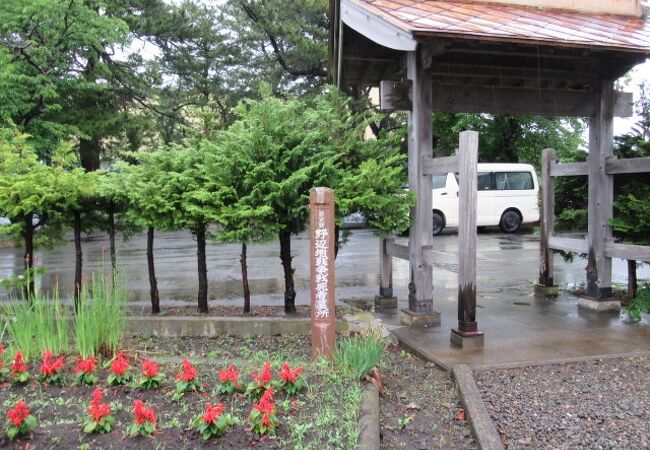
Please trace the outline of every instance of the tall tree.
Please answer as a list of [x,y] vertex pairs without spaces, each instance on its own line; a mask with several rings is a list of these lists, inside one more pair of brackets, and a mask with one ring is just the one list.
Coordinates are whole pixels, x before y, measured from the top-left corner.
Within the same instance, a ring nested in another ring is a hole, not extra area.
[[441,113],[433,115],[434,146],[437,155],[452,155],[458,146],[458,133],[470,129],[480,132],[479,157],[482,162],[516,162],[527,163],[539,166],[541,151],[545,148],[554,148],[560,157],[575,152],[583,143],[583,133],[586,125],[582,119],[557,117],[468,114]]
[[[34,250],[39,242],[45,244],[56,242],[61,238],[61,228],[56,226],[57,212],[56,207],[65,201],[66,193],[60,190],[57,182],[59,173],[51,166],[47,166],[40,161],[31,143],[28,135],[22,134],[14,127],[0,128],[0,197],[0,216],[9,218],[10,225],[0,226],[0,234],[9,235],[21,240],[24,251],[24,270],[30,281],[27,290],[28,297],[34,294]],[[63,161],[71,146],[62,142],[54,153],[55,162]],[[50,226],[45,226],[50,222]]]
[[301,93],[323,85],[327,82],[327,45],[329,29],[329,19],[328,14],[329,2],[325,0],[228,0],[225,9],[231,28],[242,45],[253,50],[249,61],[246,65],[247,72],[270,83],[276,93],[291,91]]

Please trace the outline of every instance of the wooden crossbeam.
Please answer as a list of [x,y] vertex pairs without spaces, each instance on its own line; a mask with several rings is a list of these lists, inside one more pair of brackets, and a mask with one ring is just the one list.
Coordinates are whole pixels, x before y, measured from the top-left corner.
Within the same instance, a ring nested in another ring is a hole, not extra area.
[[454,253],[448,253],[430,250],[424,252],[423,258],[426,263],[433,266],[436,265],[458,265],[459,261],[458,255]]
[[588,242],[584,239],[556,236],[550,236],[548,240],[549,248],[556,250],[568,252],[575,252],[583,254],[588,253]]
[[644,246],[624,244],[609,242],[605,242],[604,251],[605,256],[612,258],[618,258],[626,260],[630,260],[650,262],[650,246]]
[[617,174],[643,173],[650,172],[650,157],[623,159],[616,159],[616,157],[609,157],[606,162],[606,173],[610,175]]
[[[591,91],[579,91],[505,87],[497,86],[450,85],[434,82],[433,89],[433,103],[432,107],[434,112],[524,114],[591,117],[596,114],[600,97]],[[615,98],[616,102],[614,109],[615,117],[628,117],[632,115],[630,99],[629,95],[617,94]]]
[[[458,255],[454,253],[448,253],[424,249],[423,252],[423,259],[429,266],[440,265],[458,265]],[[406,245],[397,244],[393,241],[387,240],[385,246],[387,255],[400,259],[407,260],[409,259],[408,246]]]
[[573,176],[584,176],[588,175],[588,167],[587,162],[578,162],[574,163],[550,163],[550,177]]
[[409,250],[408,246],[404,245],[398,244],[392,241],[387,241],[386,243],[385,250],[388,255],[401,259],[409,261]]
[[457,76],[462,73],[465,77],[478,78],[521,79],[537,81],[542,80],[563,81],[572,82],[591,83],[596,82],[599,78],[599,74],[592,72],[578,72],[569,70],[547,69],[541,69],[534,67],[506,67],[498,65],[437,63],[432,65],[430,69],[433,77],[444,76]]
[[457,156],[450,156],[446,157],[439,157],[435,158],[425,157],[422,159],[423,171],[425,175],[440,174],[454,173],[459,171],[459,161]]

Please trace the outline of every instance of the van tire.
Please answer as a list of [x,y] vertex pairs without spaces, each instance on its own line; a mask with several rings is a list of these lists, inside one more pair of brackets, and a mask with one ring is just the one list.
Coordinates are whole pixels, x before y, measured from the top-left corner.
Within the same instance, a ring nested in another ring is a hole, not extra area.
[[433,223],[432,229],[432,233],[434,236],[438,235],[442,232],[445,227],[445,220],[444,216],[441,212],[437,211],[433,211],[432,216],[432,225]]
[[521,215],[515,209],[507,210],[502,214],[499,225],[500,229],[505,233],[514,233],[519,230],[521,225],[522,221]]

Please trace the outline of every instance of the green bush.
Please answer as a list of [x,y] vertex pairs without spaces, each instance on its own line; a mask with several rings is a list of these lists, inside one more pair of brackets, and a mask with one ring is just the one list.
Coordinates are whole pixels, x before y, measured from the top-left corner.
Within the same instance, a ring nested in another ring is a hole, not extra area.
[[636,320],[640,320],[643,314],[650,313],[650,283],[646,283],[641,287],[639,288],[636,295],[630,304],[626,307],[621,310],[627,313],[631,319]]
[[378,363],[385,353],[386,347],[380,336],[375,333],[370,333],[356,337],[345,338],[338,343],[334,355],[334,363],[348,378],[359,380],[366,376]]

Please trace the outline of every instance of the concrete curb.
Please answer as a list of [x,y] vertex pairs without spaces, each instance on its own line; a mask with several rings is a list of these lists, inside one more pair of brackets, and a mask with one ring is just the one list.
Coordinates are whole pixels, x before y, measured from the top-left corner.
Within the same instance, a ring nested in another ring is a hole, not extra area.
[[358,422],[360,431],[357,447],[356,448],[362,450],[378,450],[380,447],[380,415],[379,392],[377,387],[373,383],[368,383],[365,388],[365,392],[361,403]]
[[391,332],[401,347],[410,353],[422,359],[433,363],[444,371],[449,372],[452,368],[443,363],[432,354],[421,348],[417,343],[412,341],[409,337],[404,335],[400,331],[400,327],[392,330]]
[[575,363],[588,362],[598,360],[606,360],[633,357],[650,357],[650,351],[635,351],[635,352],[612,354],[597,355],[580,357],[562,358],[540,361],[534,361],[498,364],[486,365],[479,365],[472,367],[475,372],[482,371],[514,369],[530,367]]
[[463,406],[469,419],[472,432],[479,449],[484,450],[504,450],[499,433],[490,417],[474,379],[471,368],[467,365],[462,364],[453,366],[452,374],[457,384]]
[[[246,335],[266,335],[311,333],[311,318],[257,317],[212,317],[188,316],[174,317],[166,316],[164,317],[127,317],[126,333],[162,337],[191,337],[225,335],[241,336]],[[347,330],[347,324],[341,320],[337,320],[337,331],[343,331]]]

